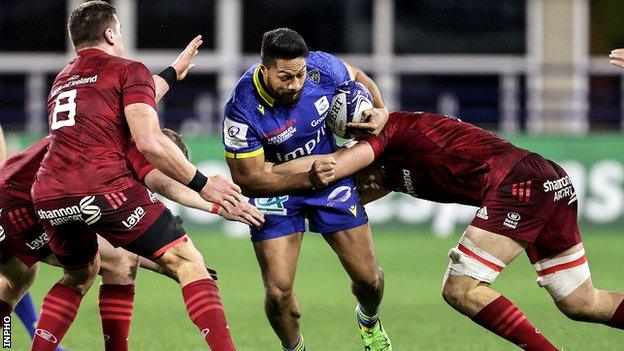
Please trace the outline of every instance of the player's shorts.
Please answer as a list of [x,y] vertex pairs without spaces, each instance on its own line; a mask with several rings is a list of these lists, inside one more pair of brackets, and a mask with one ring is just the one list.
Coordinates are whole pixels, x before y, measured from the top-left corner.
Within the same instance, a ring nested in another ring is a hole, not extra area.
[[251,228],[251,240],[255,242],[286,236],[299,232],[305,232],[305,219],[308,218],[310,231],[318,233],[327,234],[358,227],[367,223],[368,219],[364,208],[361,203],[352,178],[346,178],[318,191],[301,194],[267,198],[250,198],[250,203],[254,205],[265,214],[265,222],[261,228]]
[[148,258],[155,259],[162,255],[168,248],[181,241],[186,240],[186,236],[180,220],[173,215],[151,192],[141,185],[136,185],[125,190],[109,194],[72,197],[43,201],[35,204],[37,214],[50,238],[50,247],[64,267],[77,268],[87,265],[94,257],[97,252],[97,233],[116,247],[123,247],[132,252]]
[[581,242],[581,238],[577,220],[577,212],[578,202],[577,195],[569,177],[563,169],[555,163],[536,154],[531,154],[526,157],[515,166],[498,186],[487,193],[483,205],[478,211],[471,225],[491,232],[528,243],[526,250],[532,263],[570,248]]
[[42,260],[52,253],[48,245],[48,237],[38,219],[31,201],[15,197],[0,190],[0,264],[6,264],[11,257],[15,257],[29,267]]

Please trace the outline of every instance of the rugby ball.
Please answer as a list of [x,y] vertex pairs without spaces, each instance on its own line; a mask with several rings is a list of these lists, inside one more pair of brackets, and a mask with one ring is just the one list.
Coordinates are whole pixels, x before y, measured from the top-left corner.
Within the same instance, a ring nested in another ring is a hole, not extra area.
[[346,81],[338,86],[335,91],[326,120],[327,127],[336,135],[340,137],[349,137],[350,131],[346,123],[355,122],[363,122],[363,112],[373,108],[372,97],[367,88],[361,83],[354,81]]

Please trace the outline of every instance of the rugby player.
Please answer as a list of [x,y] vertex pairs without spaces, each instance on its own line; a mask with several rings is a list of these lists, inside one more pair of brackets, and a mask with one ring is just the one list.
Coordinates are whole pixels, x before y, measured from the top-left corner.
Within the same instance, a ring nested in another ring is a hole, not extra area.
[[[100,260],[97,250],[96,232],[115,246],[121,246],[141,256],[154,258],[156,262],[178,277],[189,316],[199,329],[212,350],[235,350],[216,284],[210,277],[200,253],[188,239],[175,217],[132,176],[124,158],[132,137],[141,153],[160,171],[196,191],[206,200],[233,212],[240,200],[240,188],[222,176],[206,177],[188,162],[178,147],[161,131],[155,107],[154,81],[143,63],[123,59],[123,38],[114,7],[103,1],[89,1],[72,10],[68,22],[69,34],[78,55],[56,77],[48,98],[50,146],[38,172],[31,192],[36,211],[49,238],[50,248],[64,268],[66,274],[48,293],[42,306],[42,312],[32,350],[54,350],[54,340],[60,341],[74,320],[81,300],[99,270]],[[159,74],[166,80],[175,82],[183,72],[175,64]],[[198,36],[191,43],[188,55],[194,55],[202,40]]]
[[481,207],[457,244],[449,253],[451,259],[444,278],[443,297],[451,306],[483,327],[527,350],[558,350],[555,346],[541,333],[513,303],[489,286],[503,270],[522,250],[526,252],[538,275],[537,284],[546,289],[559,309],[571,319],[604,324],[619,329],[624,329],[624,294],[596,289],[593,285],[577,222],[577,196],[569,177],[561,167],[537,154],[517,147],[493,133],[448,116],[432,113],[392,112],[383,131],[377,136],[366,137],[350,148],[342,148],[327,158],[309,157],[270,167],[272,171],[287,174],[312,167],[328,183],[349,175],[371,165],[360,177],[362,188],[372,190],[365,197],[369,202],[394,190],[435,202],[466,204]]
[[379,320],[379,307],[383,293],[383,272],[377,263],[369,225],[351,178],[346,178],[325,189],[294,194],[301,181],[310,184],[316,178],[307,172],[286,176],[263,171],[264,161],[283,162],[305,155],[332,152],[336,147],[334,135],[326,132],[324,121],[333,92],[339,84],[350,79],[358,80],[372,92],[375,108],[365,111],[366,121],[356,126],[363,132],[378,133],[386,122],[388,111],[374,82],[362,71],[325,52],[317,51],[310,52],[303,38],[292,29],[280,28],[264,33],[260,63],[253,64],[240,79],[224,109],[223,138],[227,163],[235,182],[258,208],[265,213],[266,224],[260,228],[251,228],[251,238],[262,275],[265,288],[265,310],[270,323],[285,350],[304,350],[305,345],[299,326],[301,311],[294,293],[294,283],[296,268],[307,217],[312,232],[320,233],[335,252],[352,281],[352,290],[358,302],[356,309],[357,320],[366,350],[391,350],[391,343]]

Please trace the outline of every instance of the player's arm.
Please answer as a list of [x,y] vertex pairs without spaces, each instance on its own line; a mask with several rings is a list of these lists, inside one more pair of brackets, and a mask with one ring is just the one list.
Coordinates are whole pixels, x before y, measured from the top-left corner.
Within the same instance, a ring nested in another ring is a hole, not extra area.
[[3,132],[1,125],[0,128],[0,162],[4,162],[7,158],[7,147]]
[[193,191],[184,185],[167,176],[158,170],[153,168],[144,178],[145,185],[152,191],[158,193],[175,202],[187,207],[217,214],[229,220],[238,221],[251,226],[260,227],[264,222],[264,215],[253,206],[246,202],[242,201],[232,209],[232,213],[225,211],[221,206],[204,200],[197,192]]
[[347,126],[361,131],[364,133],[369,134],[378,135],[385,125],[389,117],[389,112],[382,98],[381,93],[377,85],[365,72],[360,69],[345,62],[349,74],[352,79],[363,84],[368,89],[372,96],[374,108],[363,112],[365,117],[364,122],[358,123],[348,123]]
[[373,149],[367,141],[361,141],[350,147],[343,147],[331,154],[327,155],[315,155],[303,157],[287,162],[265,167],[273,173],[280,174],[293,174],[307,169],[314,173],[316,178],[323,180],[328,184],[351,175],[371,164],[375,160],[375,155]]
[[362,190],[358,189],[358,194],[362,203],[363,204],[367,204],[371,202],[375,201],[391,193],[391,190],[390,190],[386,188],[367,188],[369,189]]
[[193,39],[170,66],[158,74],[153,76],[155,87],[155,100],[157,104],[175,83],[184,79],[188,73],[195,65],[192,61],[194,57],[198,54],[198,49],[203,43],[201,34]]
[[315,178],[316,174],[310,169],[301,169],[294,171],[290,174],[281,174],[265,171],[264,152],[259,155],[245,158],[235,158],[227,157],[226,161],[229,167],[234,182],[240,186],[244,195],[251,197],[264,197],[277,196],[293,192],[321,187],[325,185]]
[[624,68],[624,48],[621,48],[617,49],[613,49],[609,55],[609,63],[618,67],[623,68]]

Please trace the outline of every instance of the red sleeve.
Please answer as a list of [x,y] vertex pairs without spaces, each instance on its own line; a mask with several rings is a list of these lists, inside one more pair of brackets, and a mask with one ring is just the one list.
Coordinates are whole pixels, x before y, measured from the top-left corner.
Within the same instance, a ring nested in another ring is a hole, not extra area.
[[143,156],[134,143],[132,143],[129,149],[128,156],[128,160],[132,170],[136,178],[142,183],[144,183],[144,179],[146,175],[150,172],[156,168]]
[[155,85],[151,74],[147,68],[140,62],[134,62],[126,66],[122,75],[122,86],[123,106],[125,107],[134,103],[145,103],[156,109],[155,96]]

